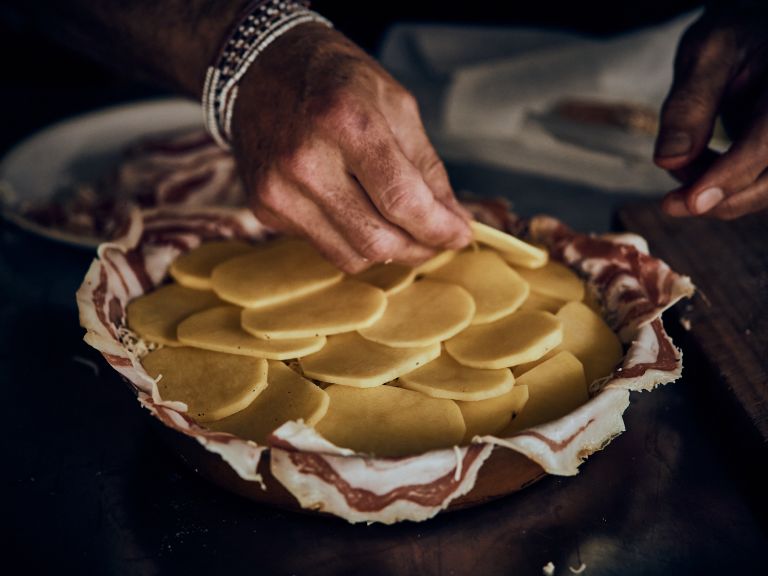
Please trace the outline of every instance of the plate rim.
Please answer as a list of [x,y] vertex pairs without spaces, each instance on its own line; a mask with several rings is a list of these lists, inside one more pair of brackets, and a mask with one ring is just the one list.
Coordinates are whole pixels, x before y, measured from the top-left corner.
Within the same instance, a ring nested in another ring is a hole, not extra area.
[[[0,218],[26,232],[41,238],[85,250],[95,252],[99,245],[108,239],[81,235],[63,231],[40,224],[22,214],[18,209],[20,201],[16,190],[7,177],[8,166],[27,148],[37,142],[67,128],[79,126],[106,118],[114,117],[147,109],[175,108],[197,104],[194,99],[172,96],[166,96],[129,101],[106,106],[62,118],[32,132],[16,142],[0,158]],[[202,107],[200,113],[200,127],[203,127]]]

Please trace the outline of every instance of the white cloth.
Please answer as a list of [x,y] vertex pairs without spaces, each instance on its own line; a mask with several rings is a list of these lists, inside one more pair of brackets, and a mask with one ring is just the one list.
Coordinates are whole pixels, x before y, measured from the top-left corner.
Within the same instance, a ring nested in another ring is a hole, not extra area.
[[685,15],[662,25],[607,39],[592,39],[570,33],[527,29],[424,25],[397,25],[387,33],[380,55],[383,64],[415,92],[421,102],[428,130],[439,152],[448,160],[479,162],[589,185],[616,192],[640,192],[659,195],[676,185],[673,179],[652,164],[653,137],[616,128],[572,125],[553,131],[550,110],[559,100],[576,98],[602,102],[634,104],[658,109],[671,83],[675,48],[684,29],[698,16],[698,12]]

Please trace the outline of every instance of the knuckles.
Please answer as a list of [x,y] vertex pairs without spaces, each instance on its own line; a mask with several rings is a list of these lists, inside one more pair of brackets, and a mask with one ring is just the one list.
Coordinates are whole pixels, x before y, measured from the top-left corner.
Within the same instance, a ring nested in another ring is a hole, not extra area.
[[275,166],[278,172],[285,175],[288,180],[304,184],[312,184],[317,178],[318,173],[322,170],[323,161],[320,157],[319,145],[313,140],[309,140],[309,142],[303,143],[293,150],[285,153],[276,159]]
[[412,219],[418,219],[424,216],[424,207],[419,195],[413,192],[418,183],[413,179],[408,180],[403,180],[394,184],[382,194],[380,200],[382,212],[387,216],[391,218],[398,219],[406,216]]
[[269,171],[255,187],[253,193],[254,207],[254,211],[264,208],[275,213],[280,213],[291,208],[286,199],[286,195],[281,180],[274,171]]
[[364,100],[355,94],[341,93],[335,98],[333,103],[320,115],[315,119],[320,129],[332,139],[337,141],[358,142],[365,138],[375,126],[377,119],[377,115],[370,102]]
[[417,100],[410,91],[397,84],[389,83],[385,90],[389,101],[395,108],[400,110],[403,115],[419,119],[420,115],[419,105]]
[[356,246],[357,251],[365,258],[372,262],[384,262],[396,256],[399,250],[402,246],[400,240],[394,235],[381,229],[376,229],[370,233],[367,237]]

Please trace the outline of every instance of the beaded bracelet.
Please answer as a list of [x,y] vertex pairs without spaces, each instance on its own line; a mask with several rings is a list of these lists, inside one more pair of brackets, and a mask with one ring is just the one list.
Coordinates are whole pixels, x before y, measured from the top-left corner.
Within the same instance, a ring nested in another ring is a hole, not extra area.
[[248,5],[243,17],[223,46],[215,63],[207,69],[202,98],[203,111],[206,128],[218,145],[225,149],[230,149],[232,116],[238,93],[238,83],[258,56],[276,39],[298,25],[311,22],[320,23],[332,27],[331,23],[320,15],[308,9],[308,3],[300,0],[260,0]]

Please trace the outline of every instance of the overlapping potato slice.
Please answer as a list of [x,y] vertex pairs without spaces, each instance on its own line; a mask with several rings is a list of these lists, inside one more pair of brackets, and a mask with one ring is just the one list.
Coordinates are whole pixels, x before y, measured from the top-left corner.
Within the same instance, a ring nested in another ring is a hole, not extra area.
[[559,346],[554,348],[541,357],[535,360],[516,365],[512,368],[515,378],[518,378],[525,373],[549,359],[553,356],[559,352]]
[[476,309],[472,324],[488,323],[510,314],[519,308],[529,294],[529,287],[519,274],[510,268],[496,252],[485,250],[461,252],[449,262],[428,275],[427,278],[456,284],[466,289],[475,301]]
[[310,245],[304,241],[293,239],[285,239],[263,245],[246,254],[227,261],[215,267],[212,273],[211,282],[214,291],[224,300],[246,307],[256,308],[279,303],[313,293],[340,281],[344,275],[328,262]]
[[132,300],[128,305],[126,311],[129,328],[146,340],[172,346],[180,346],[177,337],[177,327],[180,322],[192,314],[211,307],[221,304],[221,300],[211,291],[197,290],[174,284],[170,284],[161,287],[150,293]]
[[325,389],[331,400],[325,417],[315,426],[319,433],[332,443],[364,453],[371,453],[381,457],[400,457],[418,454],[434,449],[445,448],[459,443],[464,435],[465,428],[462,416],[455,402],[450,400],[431,398],[419,393],[391,386],[383,386],[366,389],[357,389],[346,386],[332,385]]
[[542,267],[548,262],[549,256],[547,251],[485,224],[473,220],[470,224],[475,240],[480,243],[485,244],[499,251],[506,261],[517,266],[532,269]]
[[213,430],[231,433],[239,437],[263,444],[270,433],[286,422],[301,419],[308,425],[314,425],[326,414],[329,403],[329,398],[325,391],[301,376],[279,361],[270,361],[267,378],[268,386],[246,408],[224,419],[210,422],[206,425]]
[[353,276],[356,280],[370,284],[382,290],[388,295],[393,295],[408,287],[414,280],[416,273],[414,269],[410,267],[394,263],[388,264],[377,264],[366,270]]
[[581,301],[584,296],[584,282],[569,268],[558,262],[551,261],[539,268],[531,270],[523,269],[517,271],[530,286],[531,291],[552,298],[568,301]]
[[475,313],[474,301],[467,291],[460,286],[427,280],[423,280],[415,283],[396,295],[389,297],[386,309],[381,317],[370,326],[357,331],[366,339],[393,347],[408,348],[426,346],[443,341],[455,335],[469,325]]
[[527,372],[518,378],[516,386],[528,386],[529,398],[524,409],[503,432],[505,434],[514,432],[562,417],[589,400],[582,364],[571,352],[562,351]]
[[[406,456],[471,441],[474,436],[491,434],[502,436],[563,416],[588,400],[587,382],[607,375],[623,355],[620,341],[599,316],[581,301],[590,301],[581,280],[565,266],[548,260],[547,252],[493,229],[474,223],[476,239],[499,250],[447,251],[416,268],[384,263],[346,280],[303,241],[282,238],[259,248],[236,242],[208,243],[174,262],[171,273],[180,283],[201,288],[211,286],[224,298],[247,308],[225,305],[213,292],[169,285],[128,305],[129,325],[146,339],[180,347],[159,349],[145,357],[144,366],[153,377],[163,375],[158,384],[162,398],[188,403],[190,414],[214,429],[263,443],[271,432],[286,421],[302,419],[335,444],[384,457]],[[268,376],[265,359],[299,358],[304,378],[280,362],[270,361]],[[331,383],[325,390],[305,378]],[[507,262],[525,269],[515,271]]]
[[539,310],[549,312],[555,314],[567,301],[548,296],[532,291],[531,291],[526,299],[520,307],[520,310]]
[[324,348],[315,354],[309,355],[299,361],[305,375],[317,380],[360,388],[366,388],[378,386],[395,379],[437,358],[441,352],[439,343],[424,347],[414,348],[396,348],[383,345],[364,339],[356,333],[348,333],[329,337]]
[[560,320],[550,313],[539,311],[519,311],[493,323],[477,326],[472,326],[445,343],[447,352],[462,364],[476,368],[494,369],[508,367],[538,359],[559,344],[562,339],[562,326]]
[[226,305],[209,309],[192,315],[178,325],[177,332],[179,341],[186,345],[209,350],[276,360],[298,358],[316,352],[324,346],[326,340],[324,336],[316,336],[305,338],[267,340],[255,337],[241,328],[241,308],[234,306]]
[[474,436],[491,435],[498,434],[508,426],[511,420],[523,411],[529,397],[528,387],[524,384],[515,384],[508,392],[496,397],[472,402],[462,401],[457,402],[465,422],[466,430],[463,440],[466,443],[470,442]]
[[563,323],[563,340],[557,349],[570,351],[583,363],[586,380],[588,384],[595,380],[609,375],[622,358],[623,352],[621,343],[616,335],[608,326],[601,317],[585,304],[580,302],[570,302],[558,311],[557,316]]
[[439,253],[430,259],[415,267],[414,270],[417,276],[427,274],[432,272],[443,266],[452,260],[456,256],[457,252],[453,250],[447,250]]
[[499,396],[509,391],[514,385],[514,377],[509,369],[486,370],[467,367],[460,364],[448,354],[441,354],[440,357],[424,366],[401,376],[399,382],[401,387],[423,393],[431,397],[470,401],[477,401]]
[[211,290],[211,275],[214,268],[225,261],[244,254],[254,249],[254,246],[238,241],[220,241],[206,243],[177,258],[170,266],[170,274],[178,283],[189,288]]
[[157,384],[162,400],[185,402],[191,416],[201,422],[222,419],[246,408],[262,391],[267,385],[267,360],[188,347],[170,348],[166,347],[151,352],[141,361],[148,374],[154,378],[161,377]]
[[311,294],[286,302],[260,308],[243,310],[241,318],[241,323],[244,330],[255,336],[266,339],[291,338],[301,338],[342,333],[357,330],[371,325],[381,317],[387,306],[387,300],[382,290],[356,280],[346,279],[341,282]]

